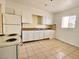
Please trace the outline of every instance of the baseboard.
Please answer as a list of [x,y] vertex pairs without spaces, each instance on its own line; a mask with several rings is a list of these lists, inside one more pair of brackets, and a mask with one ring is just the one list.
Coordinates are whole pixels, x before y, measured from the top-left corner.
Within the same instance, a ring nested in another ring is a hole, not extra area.
[[22,42],[25,43],[33,42],[45,40],[49,40],[49,38],[43,38],[45,39],[34,40]]
[[75,47],[79,48],[79,45],[78,45],[68,42],[67,41],[56,38],[53,39],[55,39],[65,43]]

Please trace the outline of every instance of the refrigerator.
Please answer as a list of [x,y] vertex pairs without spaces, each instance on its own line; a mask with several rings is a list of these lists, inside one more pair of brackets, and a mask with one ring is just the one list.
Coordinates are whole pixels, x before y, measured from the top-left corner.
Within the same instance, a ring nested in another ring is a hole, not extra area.
[[3,14],[3,34],[11,34],[15,33],[16,34],[21,35],[21,16],[17,15],[7,14]]

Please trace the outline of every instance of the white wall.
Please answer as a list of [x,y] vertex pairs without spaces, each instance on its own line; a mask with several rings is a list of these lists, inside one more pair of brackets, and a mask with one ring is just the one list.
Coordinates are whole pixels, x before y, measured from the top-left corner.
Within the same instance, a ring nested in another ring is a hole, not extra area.
[[[68,10],[58,13],[55,14],[54,17],[55,18],[54,21],[57,25],[56,38],[57,38],[68,43],[79,47],[79,8],[76,8]],[[69,16],[70,15],[76,15],[77,16],[76,27],[77,28],[71,29],[62,29],[61,26],[61,21],[63,16]]]

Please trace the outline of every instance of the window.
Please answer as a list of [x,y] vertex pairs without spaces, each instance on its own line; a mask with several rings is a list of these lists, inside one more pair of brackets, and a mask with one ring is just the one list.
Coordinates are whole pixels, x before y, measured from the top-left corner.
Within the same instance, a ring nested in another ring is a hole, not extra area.
[[62,17],[62,22],[61,27],[64,28],[75,28],[75,26],[76,16],[75,15],[73,16],[68,16]]

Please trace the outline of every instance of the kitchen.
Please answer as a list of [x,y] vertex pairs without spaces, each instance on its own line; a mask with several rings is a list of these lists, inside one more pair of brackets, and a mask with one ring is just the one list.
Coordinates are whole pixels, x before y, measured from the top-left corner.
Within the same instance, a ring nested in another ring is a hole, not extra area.
[[[62,59],[66,56],[63,54],[67,54],[70,53],[69,55],[69,59],[75,58],[79,58],[77,52],[78,54],[79,48],[78,49],[79,45],[78,35],[79,35],[78,33],[77,35],[78,29],[78,23],[74,26],[72,26],[69,28],[60,28],[61,24],[60,25],[61,20],[60,22],[61,17],[62,19],[66,18],[63,16],[71,16],[75,18],[73,18],[74,22],[76,21],[74,19],[78,19],[78,15],[77,11],[79,10],[77,6],[79,6],[74,3],[76,2],[78,4],[76,0],[75,2],[73,1],[66,1],[66,3],[67,5],[71,7],[71,6],[74,8],[70,9],[66,6],[65,5],[61,6],[65,1],[61,1],[61,3],[59,7],[54,9],[54,7],[52,10],[52,3],[57,2],[55,3],[60,3],[59,1],[55,1],[51,0],[47,1],[43,1],[45,3],[44,6],[40,7],[40,4],[43,5],[42,2],[42,1],[37,1],[35,2],[40,3],[38,6],[38,3],[36,7],[36,5],[33,1],[29,0],[31,1],[19,0],[21,1],[16,0],[12,1],[14,0],[1,0],[0,3],[0,59],[34,59],[32,58],[37,59]],[[69,5],[67,3],[71,4],[68,2],[73,2],[74,5],[75,6]],[[70,52],[74,52],[72,51],[76,51],[76,55],[73,53]],[[77,26],[77,28],[74,29],[75,26],[76,26]],[[56,52],[56,54],[58,55],[54,56]],[[53,9],[53,13],[51,12]],[[66,7],[67,9],[67,10],[65,9]],[[62,21],[63,23],[65,22],[63,21]],[[32,4],[33,2],[33,7]],[[53,52],[56,51],[55,53]],[[63,53],[60,52],[62,51]],[[75,56],[70,56],[73,55]],[[29,5],[30,3],[31,5]],[[51,5],[51,9],[50,7]],[[46,8],[47,6],[47,10]],[[68,13],[67,11],[68,9]],[[69,51],[68,49],[69,47]],[[77,18],[76,17],[77,15]]]
[[[39,15],[37,11],[37,14],[33,13],[34,14],[28,13],[27,15],[25,14],[24,13],[22,17],[21,14],[16,13],[17,10],[12,9],[7,7],[7,4],[6,7],[8,8],[5,8],[5,11],[1,11],[1,18],[0,16],[1,19],[0,20],[2,21],[0,25],[1,25],[0,29],[1,27],[1,33],[0,31],[1,35],[1,38],[2,36],[1,40],[5,39],[0,45],[1,45],[0,48],[1,46],[0,52],[4,53],[2,54],[0,54],[0,59],[6,59],[4,58],[9,59],[18,59],[19,58],[18,54],[19,56],[18,52],[19,53],[18,51],[20,44],[24,43],[22,42],[36,41],[46,39],[52,39],[54,35],[55,31],[55,25],[52,31],[52,26],[53,28],[52,24],[53,24],[52,16],[48,15],[49,16],[42,15],[42,13],[40,17],[40,13]],[[46,19],[47,16],[47,20],[48,21],[44,20],[42,19]],[[27,18],[25,17],[28,16]],[[50,17],[50,22],[49,20]],[[11,52],[8,52],[9,51]],[[6,54],[7,53],[9,54]]]

